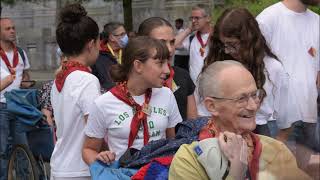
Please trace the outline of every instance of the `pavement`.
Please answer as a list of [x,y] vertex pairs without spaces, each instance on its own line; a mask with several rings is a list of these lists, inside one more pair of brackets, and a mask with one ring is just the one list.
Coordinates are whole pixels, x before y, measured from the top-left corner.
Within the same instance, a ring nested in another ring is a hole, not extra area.
[[29,71],[31,78],[31,80],[42,81],[46,81],[55,79],[54,78],[55,70],[31,70]]

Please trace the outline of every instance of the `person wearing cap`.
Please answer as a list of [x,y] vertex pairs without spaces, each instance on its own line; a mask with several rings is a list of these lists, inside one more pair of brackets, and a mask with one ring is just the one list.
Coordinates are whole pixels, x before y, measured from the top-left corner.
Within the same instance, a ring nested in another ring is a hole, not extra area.
[[199,92],[204,101],[205,106],[211,114],[211,118],[206,126],[203,127],[199,134],[199,140],[189,145],[185,144],[181,146],[175,155],[171,164],[169,174],[169,179],[178,180],[186,179],[190,180],[223,179],[250,179],[254,180],[261,179],[312,179],[298,168],[295,158],[286,146],[281,142],[266,136],[254,134],[252,131],[256,128],[255,117],[258,109],[265,95],[262,90],[258,89],[251,73],[240,63],[232,60],[216,61],[205,68],[199,77]]

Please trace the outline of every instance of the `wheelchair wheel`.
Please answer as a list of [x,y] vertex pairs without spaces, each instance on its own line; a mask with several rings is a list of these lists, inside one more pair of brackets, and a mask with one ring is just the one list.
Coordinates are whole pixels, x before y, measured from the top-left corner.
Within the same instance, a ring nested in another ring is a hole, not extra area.
[[37,168],[37,164],[31,152],[26,145],[16,145],[13,149],[13,150],[10,157],[8,165],[8,180],[39,180],[39,177]]

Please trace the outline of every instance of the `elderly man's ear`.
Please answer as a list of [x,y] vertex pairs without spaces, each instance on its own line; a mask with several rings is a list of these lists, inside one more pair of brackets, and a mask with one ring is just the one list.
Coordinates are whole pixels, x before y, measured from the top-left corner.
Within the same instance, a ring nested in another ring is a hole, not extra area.
[[204,104],[206,108],[210,113],[211,114],[214,116],[218,116],[219,114],[218,110],[217,109],[217,103],[214,99],[210,97],[206,97],[203,102],[204,102]]

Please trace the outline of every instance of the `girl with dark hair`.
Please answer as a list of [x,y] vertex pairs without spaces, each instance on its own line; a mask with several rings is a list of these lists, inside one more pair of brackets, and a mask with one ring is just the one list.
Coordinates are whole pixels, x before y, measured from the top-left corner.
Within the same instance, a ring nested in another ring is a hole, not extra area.
[[125,29],[123,24],[118,22],[111,22],[104,25],[104,29],[101,35],[100,53],[96,62],[93,66],[91,66],[93,74],[98,78],[103,90],[107,91],[112,88],[115,84],[111,78],[109,73],[111,66],[118,63],[121,64],[123,53],[123,48],[127,45],[128,41],[128,37]]
[[257,114],[256,121],[257,125],[255,133],[271,136],[267,122],[274,123],[276,119],[278,123],[285,123],[287,118],[285,110],[280,104],[287,102],[288,76],[281,63],[268,47],[264,38],[255,19],[246,8],[232,8],[224,11],[217,21],[211,40],[209,52],[205,62],[204,69],[215,61],[221,61],[229,59],[234,59],[242,63],[252,74],[259,89],[263,89],[266,95]]
[[[109,91],[95,100],[90,112],[88,123],[85,130],[86,138],[83,149],[83,158],[88,165],[97,160],[109,163],[120,158],[128,148],[140,149],[150,141],[158,140],[164,138],[173,138],[175,135],[175,129],[176,124],[182,121],[177,105],[176,101],[170,89],[163,86],[167,76],[170,72],[167,65],[169,56],[169,52],[166,46],[163,42],[144,36],[140,36],[130,40],[124,51],[122,63],[114,65],[111,70],[111,76],[118,84]],[[105,137],[110,150],[100,152]]]
[[56,31],[56,36],[58,44],[65,56],[62,66],[57,72],[51,92],[51,99],[57,130],[56,132],[57,140],[50,162],[51,168],[51,179],[56,180],[62,179],[65,180],[69,179],[80,180],[90,179],[90,175],[89,168],[82,159],[81,155],[81,151],[84,140],[84,130],[90,107],[93,102],[100,94],[100,87],[98,79],[90,73],[90,65],[94,64],[99,54],[99,31],[97,23],[91,18],[87,14],[86,10],[79,4],[72,4],[63,8],[60,13],[60,19]]
[[165,86],[170,88],[174,94],[178,104],[179,110],[183,120],[189,119],[193,119],[197,118],[197,111],[194,94],[195,86],[188,72],[181,68],[175,66],[171,67],[170,63],[175,53],[175,45],[174,47],[175,42],[174,31],[172,25],[166,20],[162,18],[158,17],[152,17],[143,21],[140,25],[138,29],[138,35],[148,36],[152,38],[161,40],[165,42],[169,50],[170,54],[168,65],[170,71],[170,75],[166,81]]

